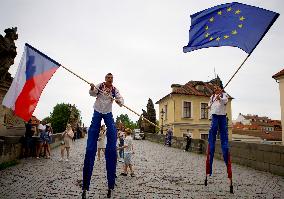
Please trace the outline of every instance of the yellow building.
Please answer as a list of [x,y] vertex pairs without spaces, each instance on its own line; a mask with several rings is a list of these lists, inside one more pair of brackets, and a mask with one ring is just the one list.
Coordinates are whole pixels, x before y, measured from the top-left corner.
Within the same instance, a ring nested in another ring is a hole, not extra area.
[[[174,136],[178,137],[182,137],[190,133],[193,139],[207,139],[210,126],[211,122],[208,118],[208,111],[206,108],[208,105],[209,99],[213,92],[214,85],[218,85],[222,84],[222,83],[219,77],[208,82],[196,81],[190,81],[184,85],[174,84],[171,85],[172,91],[155,103],[159,105],[159,124],[163,126],[163,132],[165,133],[167,129],[171,127],[173,128]],[[232,140],[232,118],[231,105],[232,97],[229,97],[229,100],[226,106],[227,111],[229,134],[229,139]]]
[[282,143],[284,146],[284,69],[280,71],[279,72],[272,76],[279,84],[280,96],[281,115],[282,131]]

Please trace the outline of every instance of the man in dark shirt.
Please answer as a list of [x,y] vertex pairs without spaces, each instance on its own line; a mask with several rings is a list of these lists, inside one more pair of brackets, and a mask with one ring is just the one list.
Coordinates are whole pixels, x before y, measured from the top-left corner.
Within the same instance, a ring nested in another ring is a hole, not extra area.
[[33,138],[34,132],[33,127],[31,123],[31,118],[25,125],[26,130],[25,134],[24,143],[25,157],[31,156],[32,154],[33,149],[34,147],[34,143]]

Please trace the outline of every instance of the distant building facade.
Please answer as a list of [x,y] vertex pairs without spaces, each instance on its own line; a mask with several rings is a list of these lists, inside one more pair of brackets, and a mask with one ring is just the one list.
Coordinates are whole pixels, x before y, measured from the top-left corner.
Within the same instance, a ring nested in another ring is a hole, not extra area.
[[281,131],[282,129],[280,120],[273,120],[267,117],[261,117],[257,115],[252,115],[248,114],[246,115],[239,113],[239,114],[233,125],[234,130],[235,129],[250,130],[269,131],[267,132],[276,131]]
[[273,78],[279,83],[280,97],[281,114],[282,131],[282,143],[284,146],[284,69],[283,69],[271,77]]
[[[196,81],[190,81],[184,85],[174,84],[171,85],[172,91],[167,95],[163,97],[155,103],[159,105],[159,125],[163,124],[164,134],[168,128],[172,127],[173,129],[174,136],[178,137],[182,137],[189,134],[191,135],[193,139],[207,139],[209,130],[211,122],[208,117],[208,110],[207,108],[210,97],[213,93],[214,84],[217,85],[221,85],[222,83],[219,77],[208,82]],[[231,102],[233,98],[229,96],[229,100],[226,106],[228,122],[229,139],[232,140],[232,123]]]

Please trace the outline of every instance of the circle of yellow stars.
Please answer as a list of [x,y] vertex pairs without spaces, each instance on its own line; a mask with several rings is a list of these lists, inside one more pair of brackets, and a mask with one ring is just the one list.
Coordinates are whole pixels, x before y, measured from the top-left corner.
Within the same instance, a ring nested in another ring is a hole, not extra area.
[[232,30],[230,34],[226,34],[222,36],[219,36],[215,38],[212,36],[207,32],[209,29],[210,23],[213,23],[215,20],[214,16],[209,19],[209,24],[205,26],[205,38],[208,38],[210,42],[211,41],[216,40],[218,43],[221,39],[225,40],[230,38],[230,37],[238,34],[238,29],[242,29],[243,27],[243,22],[244,22],[246,18],[245,17],[241,15],[241,11],[242,10],[238,9],[234,11],[232,8],[233,7],[228,7],[227,9],[221,10],[217,12],[218,16],[220,16],[225,15],[225,14],[230,12],[234,12],[235,15],[240,15],[238,16],[239,22],[239,24],[238,24],[236,29]]

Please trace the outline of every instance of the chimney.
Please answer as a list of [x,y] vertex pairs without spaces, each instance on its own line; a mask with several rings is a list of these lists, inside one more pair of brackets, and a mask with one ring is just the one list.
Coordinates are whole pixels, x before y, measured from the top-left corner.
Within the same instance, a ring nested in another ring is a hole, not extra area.
[[179,84],[173,84],[171,85],[172,91],[173,93],[177,92],[177,89],[183,86]]

